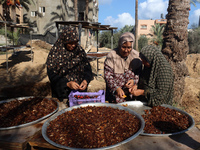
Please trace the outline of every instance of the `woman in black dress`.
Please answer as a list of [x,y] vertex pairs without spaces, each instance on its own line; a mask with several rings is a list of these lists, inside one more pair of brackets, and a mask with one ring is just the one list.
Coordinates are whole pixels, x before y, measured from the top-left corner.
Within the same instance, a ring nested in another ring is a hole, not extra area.
[[68,98],[68,96],[72,90],[86,91],[88,85],[93,78],[92,71],[90,64],[86,56],[85,50],[78,44],[79,38],[78,40],[78,35],[76,29],[72,27],[67,27],[60,36],[54,45],[51,49],[47,58],[47,73],[51,84],[52,96],[58,98],[60,102],[64,99]]

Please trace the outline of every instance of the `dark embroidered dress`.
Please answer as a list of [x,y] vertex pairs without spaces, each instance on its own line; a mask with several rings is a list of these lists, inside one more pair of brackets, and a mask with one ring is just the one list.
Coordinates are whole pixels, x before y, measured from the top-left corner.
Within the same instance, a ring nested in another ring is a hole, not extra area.
[[46,65],[47,63],[47,72],[50,82],[51,82],[52,96],[57,98],[61,101],[63,101],[63,99],[68,98],[68,96],[71,91],[71,89],[67,86],[67,82],[74,81],[78,83],[80,85],[83,80],[87,80],[88,85],[92,79],[93,79],[91,67],[84,50],[80,45],[78,45],[72,50],[68,50],[66,46],[67,43],[74,42],[78,42],[78,35],[75,28],[69,27],[67,27],[60,36],[50,51],[48,55]]

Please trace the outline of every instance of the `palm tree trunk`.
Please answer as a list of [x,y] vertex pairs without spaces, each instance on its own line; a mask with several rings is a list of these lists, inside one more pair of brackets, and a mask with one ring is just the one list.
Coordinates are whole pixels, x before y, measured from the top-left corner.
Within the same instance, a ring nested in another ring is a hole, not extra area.
[[190,0],[169,0],[168,10],[167,19],[167,23],[163,36],[164,43],[163,44],[162,51],[165,56],[170,63],[173,69],[175,77],[174,82],[174,102],[179,104],[181,103],[181,99],[184,91],[185,83],[185,78],[188,74],[188,70],[186,65],[185,62],[189,49],[188,42],[188,35],[187,28],[189,23],[188,16],[189,18]]
[[138,50],[138,0],[136,0],[135,3],[135,49]]

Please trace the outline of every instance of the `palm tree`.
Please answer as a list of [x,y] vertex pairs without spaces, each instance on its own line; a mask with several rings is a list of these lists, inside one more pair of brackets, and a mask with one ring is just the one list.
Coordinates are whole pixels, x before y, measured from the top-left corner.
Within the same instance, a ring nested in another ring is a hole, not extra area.
[[[10,7],[6,4],[7,0],[1,0],[0,3],[6,10],[8,10],[6,13],[6,18],[8,18],[5,20],[9,21],[7,19],[10,18],[12,19],[15,24],[16,22],[16,7],[19,8],[19,5],[17,5],[16,6],[16,1],[19,1],[17,3],[20,2],[20,5],[25,9],[28,11],[29,9],[28,5],[32,4],[31,3],[30,0],[19,0],[21,1],[18,0],[14,0],[14,5],[9,6],[11,7],[11,12],[10,14],[8,8]],[[34,3],[34,1],[32,0],[31,1]],[[12,16],[10,16],[11,13]]]
[[188,20],[189,15],[190,5],[190,1],[188,0],[169,0],[168,11],[167,18],[166,16],[167,22],[166,27],[163,34],[164,39],[163,37],[164,42],[163,44],[162,51],[165,56],[170,63],[173,69],[175,77],[174,82],[174,102],[176,103],[180,103],[184,90],[185,81],[185,77],[188,75],[188,71],[187,67],[185,63],[186,58],[189,51],[188,40],[188,34],[187,29],[189,22],[189,18]]
[[196,3],[200,3],[200,0],[190,0],[190,3],[194,5],[196,8]]
[[163,42],[163,33],[165,28],[165,24],[159,25],[161,24],[154,24],[156,25],[152,26],[151,30],[153,33],[154,34],[153,43],[159,46],[159,50],[162,46]]
[[163,34],[164,39],[163,37],[164,42],[163,44],[162,51],[165,56],[170,63],[173,69],[175,78],[174,81],[174,102],[177,103],[181,103],[185,85],[185,78],[188,74],[188,69],[185,63],[186,58],[189,51],[188,40],[188,34],[187,29],[189,22],[188,18],[189,16],[190,4],[192,4],[196,7],[195,3],[200,2],[200,0],[179,0],[173,1],[175,0],[169,0],[167,19],[167,24]]
[[138,0],[135,0],[135,49],[138,50]]

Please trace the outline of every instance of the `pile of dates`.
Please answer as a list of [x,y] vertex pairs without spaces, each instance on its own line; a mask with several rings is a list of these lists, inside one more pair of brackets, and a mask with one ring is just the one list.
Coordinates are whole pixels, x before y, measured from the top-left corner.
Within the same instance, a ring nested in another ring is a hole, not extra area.
[[51,113],[57,109],[57,104],[54,100],[40,97],[35,97],[31,98],[25,98],[21,100],[18,100],[16,99],[12,101],[3,103],[0,104],[0,127],[8,127],[20,125],[28,123],[39,119]]
[[145,114],[141,116],[143,117],[145,122],[144,133],[153,134],[166,134],[179,132],[184,130],[190,127],[191,126],[191,122],[189,120],[189,116],[180,112],[176,110],[161,106],[154,106],[153,108],[149,110],[145,110]]
[[135,134],[140,129],[141,125],[140,120],[136,116],[131,114],[127,111],[113,108],[109,107],[104,107],[89,106],[85,107],[82,107],[68,111],[60,115],[52,121],[50,122],[46,132],[48,138],[58,144],[60,144],[68,147],[81,148],[89,149],[90,148],[97,148],[104,147],[116,144],[125,140]]

